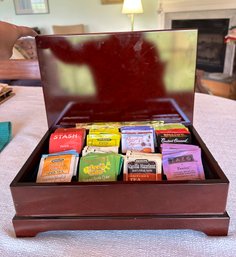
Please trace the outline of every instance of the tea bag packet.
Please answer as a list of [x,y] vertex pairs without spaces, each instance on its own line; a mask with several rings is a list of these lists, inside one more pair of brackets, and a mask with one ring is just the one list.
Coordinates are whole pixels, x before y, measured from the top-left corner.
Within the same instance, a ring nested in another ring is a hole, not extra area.
[[162,130],[177,129],[183,129],[188,130],[188,129],[184,124],[180,123],[162,123],[160,124],[154,124],[153,126],[155,130]]
[[119,134],[119,129],[115,127],[106,126],[98,127],[94,126],[89,130],[89,134],[118,134],[119,136],[120,132]]
[[73,176],[75,176],[77,172],[77,167],[79,158],[78,153],[72,152],[62,152],[64,153],[43,155],[40,162],[36,182],[39,183],[48,183],[67,182],[71,182]]
[[113,153],[111,152],[115,153],[118,153],[119,147],[117,146],[106,147],[90,146],[86,146],[83,148],[82,155],[83,156],[84,156],[90,153],[110,153],[108,152]]
[[159,146],[163,143],[183,144],[190,144],[191,142],[191,134],[188,129],[187,127],[180,123],[173,123],[169,124],[164,124],[157,126],[155,126],[155,130],[157,137],[157,142]]
[[201,159],[201,150],[198,146],[190,145],[179,145],[175,148],[175,144],[162,144],[163,164],[163,170],[168,180],[201,180],[205,179],[205,176]]
[[186,151],[191,150],[195,150],[199,151],[200,154],[201,152],[201,151],[200,147],[196,146],[197,145],[185,144],[173,144],[163,143],[165,144],[161,144],[161,150],[162,154],[166,154],[176,152]]
[[91,130],[90,129],[108,128],[118,128],[123,125],[122,124],[121,122],[97,122],[93,123],[76,123],[76,128],[83,128]]
[[162,180],[162,155],[160,154],[145,153],[139,152],[127,151],[127,153],[124,160],[124,171],[123,176],[125,181],[157,181]]
[[119,175],[120,175],[123,159],[122,155],[113,153],[90,153],[85,156],[81,157],[80,161],[79,170],[79,182],[98,182],[113,181],[117,181],[118,174]]
[[53,153],[60,152],[68,150],[75,150],[79,153],[81,153],[84,143],[86,134],[86,130],[84,129],[70,128],[57,128],[54,133],[51,134],[49,142],[49,153]]
[[152,127],[156,126],[161,125],[165,122],[161,121],[124,121],[126,122],[122,122],[122,126],[120,127],[127,126],[147,126]]
[[75,156],[75,163],[74,167],[73,176],[76,176],[77,174],[78,169],[79,157],[79,153],[77,151],[73,150],[68,150],[70,151],[65,151],[53,154],[50,154],[51,156],[56,155],[56,156],[66,154],[71,154]]
[[97,146],[101,147],[114,146],[119,146],[120,144],[120,133],[118,129],[118,128],[105,127],[102,127],[98,128],[92,128],[89,130],[89,134],[87,136],[87,145],[90,146]]
[[152,127],[148,126],[126,126],[121,128],[122,137],[121,144],[122,149],[122,153],[126,153],[128,149],[129,150],[133,150],[150,153],[155,151],[154,142],[154,131]]
[[120,128],[123,126],[156,126],[161,125],[165,122],[163,121],[148,121],[150,122],[144,121],[125,121],[121,122],[105,122],[87,123],[76,123],[76,128],[81,128],[90,129],[97,128],[95,129],[107,127],[110,128]]

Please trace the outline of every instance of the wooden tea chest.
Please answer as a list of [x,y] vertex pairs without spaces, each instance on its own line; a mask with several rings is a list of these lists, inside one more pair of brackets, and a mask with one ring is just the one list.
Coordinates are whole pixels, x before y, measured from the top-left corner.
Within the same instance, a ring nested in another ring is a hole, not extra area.
[[[15,232],[17,237],[35,236],[37,233],[50,230],[155,229],[192,229],[202,231],[208,235],[228,235],[229,217],[226,211],[226,207],[229,181],[209,151],[192,125],[193,116],[195,73],[197,41],[197,30],[171,30],[166,31],[130,32],[98,34],[39,36],[36,39],[48,121],[49,129],[11,184],[11,190],[16,212],[13,222]],[[131,121],[147,121],[151,120],[163,120],[167,122],[180,122],[186,125],[191,132],[193,144],[200,146],[202,151],[202,158],[206,179],[201,181],[174,181],[126,182],[121,180],[116,182],[83,183],[75,181],[68,183],[36,183],[37,171],[42,154],[48,153],[49,139],[51,133],[58,127],[72,127],[77,123]]]

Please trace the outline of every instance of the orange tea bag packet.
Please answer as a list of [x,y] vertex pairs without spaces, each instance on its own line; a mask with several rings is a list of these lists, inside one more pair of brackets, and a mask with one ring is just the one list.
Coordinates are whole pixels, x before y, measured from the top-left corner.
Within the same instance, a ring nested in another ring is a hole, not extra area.
[[38,183],[42,183],[65,182],[71,182],[72,176],[74,175],[77,165],[78,161],[78,157],[75,156],[77,155],[69,154],[62,154],[60,155],[43,155],[40,162],[37,178],[36,182]]

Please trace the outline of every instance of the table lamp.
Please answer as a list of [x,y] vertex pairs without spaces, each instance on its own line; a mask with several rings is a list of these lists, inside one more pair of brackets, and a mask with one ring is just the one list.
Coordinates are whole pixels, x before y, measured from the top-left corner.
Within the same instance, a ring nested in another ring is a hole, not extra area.
[[124,0],[122,11],[123,14],[127,14],[130,15],[131,21],[131,31],[133,31],[134,27],[134,14],[143,13],[143,9],[141,0]]

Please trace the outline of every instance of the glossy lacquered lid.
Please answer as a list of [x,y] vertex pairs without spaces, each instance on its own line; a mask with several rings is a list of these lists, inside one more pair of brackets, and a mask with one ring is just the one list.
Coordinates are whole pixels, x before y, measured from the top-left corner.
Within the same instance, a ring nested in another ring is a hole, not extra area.
[[58,123],[67,125],[79,122],[120,121],[159,120],[164,120],[170,122],[192,122],[193,118],[194,94],[196,59],[197,43],[197,30],[168,30],[165,31],[123,32],[73,35],[42,35],[36,37],[38,56],[49,126]]

